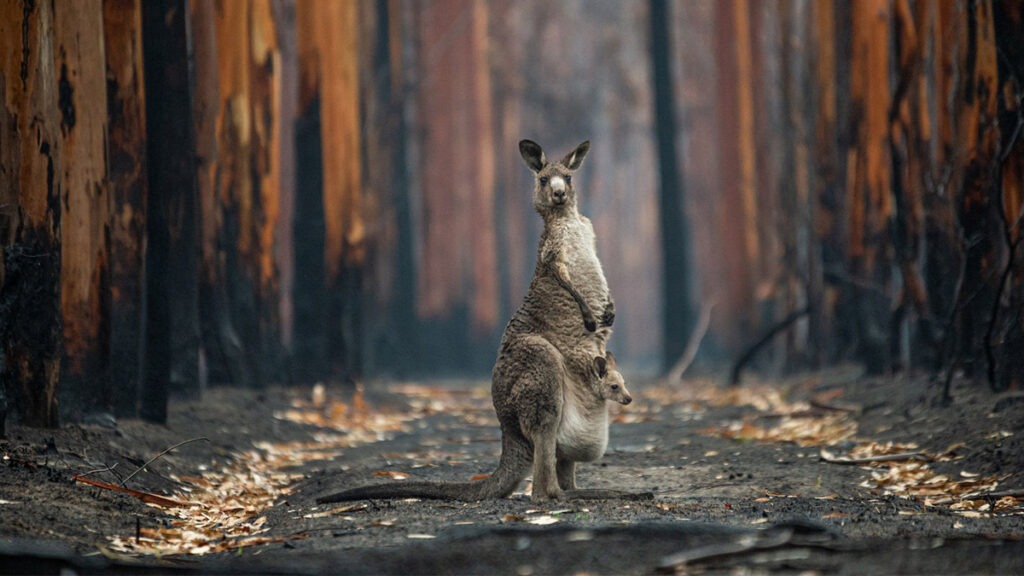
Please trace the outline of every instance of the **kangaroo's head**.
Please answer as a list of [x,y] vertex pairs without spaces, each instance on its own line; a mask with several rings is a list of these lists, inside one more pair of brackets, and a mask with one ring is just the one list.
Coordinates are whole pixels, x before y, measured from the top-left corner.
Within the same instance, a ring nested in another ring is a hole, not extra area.
[[590,146],[589,141],[583,142],[558,162],[548,162],[541,146],[530,140],[522,140],[519,144],[521,154],[528,167],[534,172],[535,182],[533,202],[536,210],[542,214],[557,212],[576,208],[576,198],[571,174],[581,166]]
[[624,378],[618,370],[614,357],[611,352],[606,352],[606,357],[594,357],[594,369],[598,378],[598,395],[604,400],[617,402],[624,405],[632,403],[632,398],[625,384]]

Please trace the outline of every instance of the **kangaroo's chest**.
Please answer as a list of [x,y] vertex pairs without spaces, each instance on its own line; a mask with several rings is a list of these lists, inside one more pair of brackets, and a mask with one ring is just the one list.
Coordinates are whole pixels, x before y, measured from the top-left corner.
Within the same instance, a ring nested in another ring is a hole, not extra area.
[[587,298],[604,298],[608,291],[607,282],[597,255],[595,236],[592,225],[586,218],[578,218],[566,223],[559,231],[560,236],[559,243],[563,248],[564,262],[574,283],[581,292],[586,294]]

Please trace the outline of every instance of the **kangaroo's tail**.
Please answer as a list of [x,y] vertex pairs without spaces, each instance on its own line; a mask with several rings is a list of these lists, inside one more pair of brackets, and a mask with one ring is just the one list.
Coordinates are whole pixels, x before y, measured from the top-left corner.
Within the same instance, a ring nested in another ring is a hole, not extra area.
[[371,499],[418,498],[469,501],[475,501],[508,497],[528,474],[532,460],[532,451],[524,439],[511,439],[509,434],[503,434],[502,453],[498,466],[494,473],[484,479],[478,481],[449,483],[423,481],[382,484],[361,486],[317,498],[317,503],[327,503]]

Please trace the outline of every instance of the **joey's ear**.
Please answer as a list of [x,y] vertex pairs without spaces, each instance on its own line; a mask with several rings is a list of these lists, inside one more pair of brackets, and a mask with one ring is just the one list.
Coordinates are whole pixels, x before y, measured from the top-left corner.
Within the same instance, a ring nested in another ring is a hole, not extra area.
[[540,145],[528,139],[524,139],[519,142],[519,147],[521,155],[528,167],[534,172],[539,172],[547,162],[545,155]]
[[603,378],[607,376],[608,370],[607,363],[604,357],[599,356],[594,358],[594,367],[597,374],[599,378]]
[[584,158],[589,150],[590,145],[589,141],[584,141],[562,159],[562,164],[564,165],[569,169],[575,171],[581,166]]
[[615,358],[611,351],[606,351],[606,359],[609,369],[616,370],[617,364]]

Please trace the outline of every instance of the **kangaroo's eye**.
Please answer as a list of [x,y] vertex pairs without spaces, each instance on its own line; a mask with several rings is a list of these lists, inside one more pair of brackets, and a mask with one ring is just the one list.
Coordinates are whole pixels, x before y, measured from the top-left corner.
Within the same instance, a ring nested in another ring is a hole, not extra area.
[[545,176],[539,178],[539,181],[542,186],[547,185],[549,178]]
[[571,175],[566,175],[564,179],[567,184],[571,184],[572,180],[572,179]]
[[613,391],[618,391],[619,389],[619,385],[615,384],[614,384],[610,386]]

